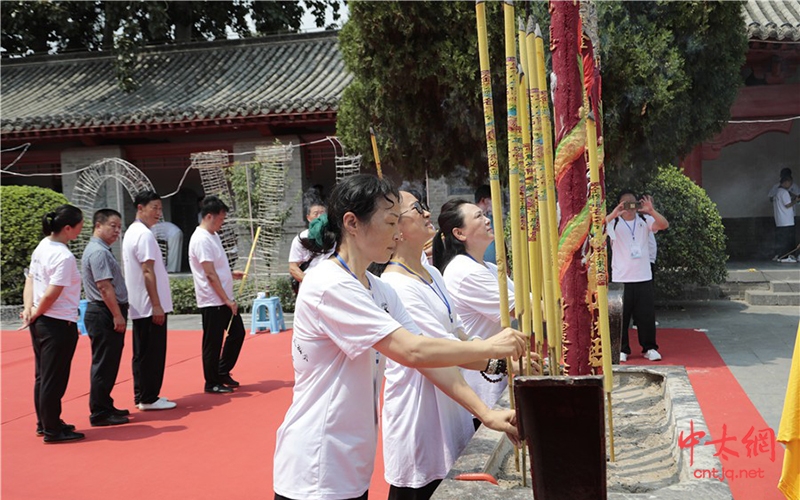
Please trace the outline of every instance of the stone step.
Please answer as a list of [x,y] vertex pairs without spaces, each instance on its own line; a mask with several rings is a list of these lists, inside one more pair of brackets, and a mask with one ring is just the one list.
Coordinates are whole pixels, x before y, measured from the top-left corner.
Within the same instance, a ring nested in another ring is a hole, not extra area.
[[754,283],[776,281],[800,281],[800,264],[776,264],[776,267],[771,269],[748,269],[728,270],[727,283]]
[[793,281],[786,280],[784,281],[771,281],[770,286],[772,291],[781,293],[792,292],[796,293],[800,292],[800,281]]
[[800,293],[796,292],[778,292],[754,290],[747,290],[745,293],[745,301],[751,305],[795,306],[800,306]]

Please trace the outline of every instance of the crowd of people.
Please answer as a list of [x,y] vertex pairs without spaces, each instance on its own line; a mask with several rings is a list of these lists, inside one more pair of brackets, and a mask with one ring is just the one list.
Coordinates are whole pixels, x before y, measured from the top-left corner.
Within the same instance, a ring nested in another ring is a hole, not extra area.
[[[443,204],[436,229],[420,193],[397,190],[389,181],[369,175],[357,175],[338,182],[326,204],[319,192],[305,196],[305,215],[310,226],[294,240],[290,260],[291,275],[298,281],[292,340],[295,379],[292,402],[277,433],[273,475],[275,499],[366,499],[374,464],[379,423],[382,427],[385,475],[392,500],[429,498],[480,424],[506,433],[513,442],[518,440],[514,411],[493,409],[514,370],[505,360],[523,358],[528,338],[514,328],[502,328],[497,266],[483,257],[495,236],[490,222],[480,205],[455,199]],[[141,411],[173,409],[177,404],[161,395],[167,343],[167,318],[172,309],[168,277],[152,227],[161,218],[161,199],[149,190],[134,197],[138,215],[122,240],[122,267],[110,252],[123,226],[120,214],[108,208],[95,212],[93,238],[83,253],[81,274],[66,244],[80,234],[84,214],[68,204],[43,217],[44,238],[33,254],[25,289],[24,327],[30,326],[36,361],[35,400],[38,431],[47,443],[76,441],[85,437],[61,419],[61,405],[78,336],[76,321],[82,280],[88,304],[85,319],[92,345],[90,423],[97,426],[127,424],[130,411],[116,408],[110,394],[118,374],[128,316],[133,320],[134,403]],[[200,223],[190,240],[188,256],[202,319],[202,362],[206,393],[227,394],[240,384],[231,375],[243,344],[244,326],[233,293],[233,281],[243,275],[232,270],[218,235],[229,209],[220,199],[210,195],[202,201]],[[655,342],[648,236],[669,225],[645,195],[637,202],[632,193],[624,193],[608,218],[616,279],[626,285],[626,318],[635,318],[643,351],[650,360],[660,359]],[[514,316],[514,283],[508,279],[510,318]],[[537,356],[525,361],[539,374]],[[433,247],[433,265],[429,265],[426,249]],[[631,354],[625,335],[622,352]]]
[[[128,318],[132,319],[134,404],[141,411],[168,410],[177,407],[176,403],[161,395],[166,361],[168,316],[173,308],[168,275],[161,251],[152,230],[163,214],[160,196],[151,190],[135,195],[136,219],[128,228],[122,242],[122,267],[113,255],[111,247],[119,238],[122,226],[121,213],[111,209],[97,210],[93,216],[93,234],[82,255],[82,272],[66,244],[78,237],[83,227],[83,212],[74,206],[63,205],[42,217],[44,238],[32,254],[30,269],[25,282],[21,330],[29,327],[35,356],[34,402],[37,418],[37,433],[47,443],[61,443],[81,440],[86,436],[61,419],[61,401],[68,383],[71,364],[78,338],[77,322],[82,283],[87,302],[84,319],[92,350],[91,382],[89,402],[91,426],[108,426],[129,423],[130,410],[115,407],[111,393],[119,372]],[[233,279],[243,277],[241,272],[232,272],[218,234],[229,208],[216,196],[203,199],[200,223],[190,241],[189,255],[198,306],[201,310],[203,331],[202,354],[205,393],[230,393],[240,384],[230,376],[244,341],[244,327],[233,293]]]

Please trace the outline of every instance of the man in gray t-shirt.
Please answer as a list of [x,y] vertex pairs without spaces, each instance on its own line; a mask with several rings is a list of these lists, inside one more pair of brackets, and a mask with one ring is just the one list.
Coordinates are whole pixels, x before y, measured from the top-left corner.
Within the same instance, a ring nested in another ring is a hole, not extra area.
[[84,321],[91,341],[92,351],[91,383],[89,403],[90,407],[90,422],[92,426],[107,426],[128,423],[128,410],[114,408],[111,392],[116,382],[124,344],[128,310],[128,295],[121,269],[111,250],[110,246],[119,238],[121,227],[121,216],[117,211],[110,209],[100,209],[93,216],[93,235],[82,256],[82,274],[83,286],[88,302]]

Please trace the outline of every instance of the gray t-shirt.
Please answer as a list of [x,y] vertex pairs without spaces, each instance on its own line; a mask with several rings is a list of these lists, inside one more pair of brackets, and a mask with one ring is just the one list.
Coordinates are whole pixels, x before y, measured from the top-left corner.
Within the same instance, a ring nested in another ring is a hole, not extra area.
[[124,279],[119,264],[113,255],[109,246],[101,239],[93,236],[83,252],[82,261],[82,275],[84,291],[88,301],[103,301],[102,297],[96,283],[110,278],[114,289],[118,304],[128,304],[128,294]]

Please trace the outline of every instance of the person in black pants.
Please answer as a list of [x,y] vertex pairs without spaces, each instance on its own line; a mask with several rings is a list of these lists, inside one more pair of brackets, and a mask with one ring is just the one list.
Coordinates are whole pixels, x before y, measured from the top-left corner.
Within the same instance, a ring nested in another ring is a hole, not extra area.
[[623,306],[623,326],[621,346],[620,361],[625,363],[631,353],[628,330],[632,317],[638,327],[638,339],[644,357],[651,361],[658,361],[662,359],[656,340],[654,289],[650,253],[652,249],[650,239],[651,233],[669,228],[669,222],[654,208],[652,197],[645,195],[638,201],[631,191],[626,190],[621,193],[618,204],[606,218],[608,235],[610,239],[612,252],[612,282],[624,283]]
[[121,229],[121,216],[117,211],[110,209],[102,209],[95,213],[93,219],[93,235],[82,256],[83,284],[86,296],[89,301],[84,318],[92,349],[91,386],[89,399],[90,413],[90,422],[92,426],[107,426],[128,423],[129,410],[115,408],[111,395],[118,373],[124,344],[128,307],[128,295],[121,269],[113,255],[110,247],[119,237]]
[[126,287],[131,292],[129,296],[129,313],[133,323],[133,352],[132,367],[134,382],[134,402],[141,411],[168,410],[176,407],[176,403],[160,396],[165,370],[167,342],[167,316],[173,309],[169,280],[162,254],[155,237],[150,229],[162,216],[162,205],[160,197],[155,191],[148,190],[136,194],[134,201],[137,208],[136,220],[129,226],[123,238],[122,251]]
[[[189,260],[194,282],[197,303],[202,315],[203,334],[202,347],[203,370],[205,382],[204,391],[210,393],[225,394],[233,392],[233,388],[239,386],[239,382],[233,379],[230,373],[237,361],[244,339],[244,329],[243,322],[233,295],[233,280],[243,278],[243,272],[232,272],[218,233],[223,226],[228,208],[217,196],[208,196],[203,201],[201,211],[202,221],[191,237],[189,247]],[[224,332],[230,326],[227,337],[223,342]]]
[[43,232],[46,236],[32,253],[30,271],[26,278],[24,290],[24,308],[20,316],[23,321],[21,329],[30,328],[35,360],[34,400],[37,417],[37,435],[44,435],[44,443],[60,443],[84,439],[84,434],[75,432],[75,426],[61,420],[61,400],[68,384],[71,363],[78,340],[77,324],[81,282],[76,260],[66,244],[78,237],[83,226],[83,215],[79,209],[70,205],[63,205],[43,217]]

